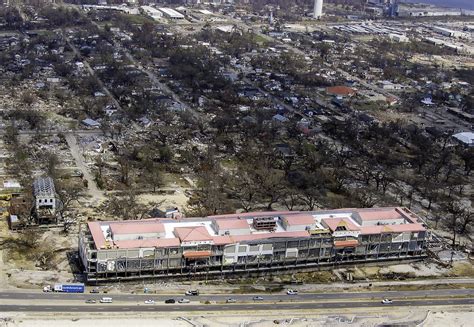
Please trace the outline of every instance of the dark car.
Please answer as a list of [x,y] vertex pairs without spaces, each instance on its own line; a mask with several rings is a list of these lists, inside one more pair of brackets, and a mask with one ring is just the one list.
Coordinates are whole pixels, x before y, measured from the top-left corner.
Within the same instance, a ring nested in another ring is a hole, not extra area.
[[101,292],[97,289],[93,289],[89,292],[92,293],[98,293]]
[[169,299],[165,300],[165,303],[168,304],[172,304],[176,303],[176,300],[174,299]]
[[186,291],[185,294],[185,295],[190,296],[199,296],[199,291],[197,290],[188,290],[190,291]]

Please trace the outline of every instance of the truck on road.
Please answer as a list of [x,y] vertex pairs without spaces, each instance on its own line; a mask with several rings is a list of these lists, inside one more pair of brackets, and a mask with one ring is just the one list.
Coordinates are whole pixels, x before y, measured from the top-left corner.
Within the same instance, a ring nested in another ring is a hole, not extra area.
[[73,293],[84,293],[85,289],[85,285],[82,283],[75,283],[67,284],[57,283],[52,286],[48,285],[43,288],[43,292],[54,292]]

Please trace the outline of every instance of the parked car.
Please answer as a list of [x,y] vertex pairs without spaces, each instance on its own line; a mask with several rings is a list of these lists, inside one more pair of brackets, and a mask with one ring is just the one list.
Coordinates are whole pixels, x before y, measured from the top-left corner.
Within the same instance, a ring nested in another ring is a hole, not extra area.
[[89,291],[91,292],[89,293],[95,294],[101,292],[97,289],[93,289]]
[[168,299],[164,301],[166,302],[164,303],[168,304],[172,304],[176,303],[175,299]]
[[382,302],[382,304],[391,304],[394,302],[390,299],[384,299],[380,302]]
[[256,301],[262,301],[263,299],[264,298],[260,296],[257,296],[253,297],[253,300]]
[[199,295],[199,291],[197,290],[189,290],[185,292],[185,295],[190,296],[197,296]]
[[181,300],[180,298],[178,302],[181,303],[190,303],[190,300],[185,298],[182,298]]
[[144,303],[147,304],[155,304],[155,301],[151,299],[147,300],[145,300]]
[[226,303],[236,303],[237,301],[237,300],[232,298],[228,298],[226,301]]
[[84,302],[88,304],[94,304],[98,302],[94,299],[89,299]]
[[290,289],[287,291],[287,295],[298,295],[298,291],[296,290]]

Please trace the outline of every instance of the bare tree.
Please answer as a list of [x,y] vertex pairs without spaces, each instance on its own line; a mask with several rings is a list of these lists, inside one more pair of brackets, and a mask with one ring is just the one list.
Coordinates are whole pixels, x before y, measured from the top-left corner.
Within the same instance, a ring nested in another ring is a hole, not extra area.
[[445,208],[448,213],[449,213],[450,217],[450,218],[447,223],[449,228],[451,228],[451,229],[453,236],[453,240],[452,245],[455,246],[456,244],[456,239],[459,229],[458,223],[461,218],[465,215],[466,211],[465,207],[458,201],[452,200],[447,203],[446,202]]

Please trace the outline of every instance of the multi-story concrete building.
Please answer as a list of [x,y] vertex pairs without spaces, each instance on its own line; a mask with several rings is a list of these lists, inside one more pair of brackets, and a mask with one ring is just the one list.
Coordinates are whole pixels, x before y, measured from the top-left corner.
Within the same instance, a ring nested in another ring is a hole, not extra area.
[[420,218],[406,208],[392,207],[386,208],[325,210],[309,212],[273,212],[247,213],[184,219],[149,219],[137,221],[112,221],[89,222],[86,228],[82,228],[79,239],[79,253],[88,282],[159,277],[199,276],[221,276],[226,274],[257,273],[272,271],[315,269],[342,264],[417,259],[424,258],[427,232]]

